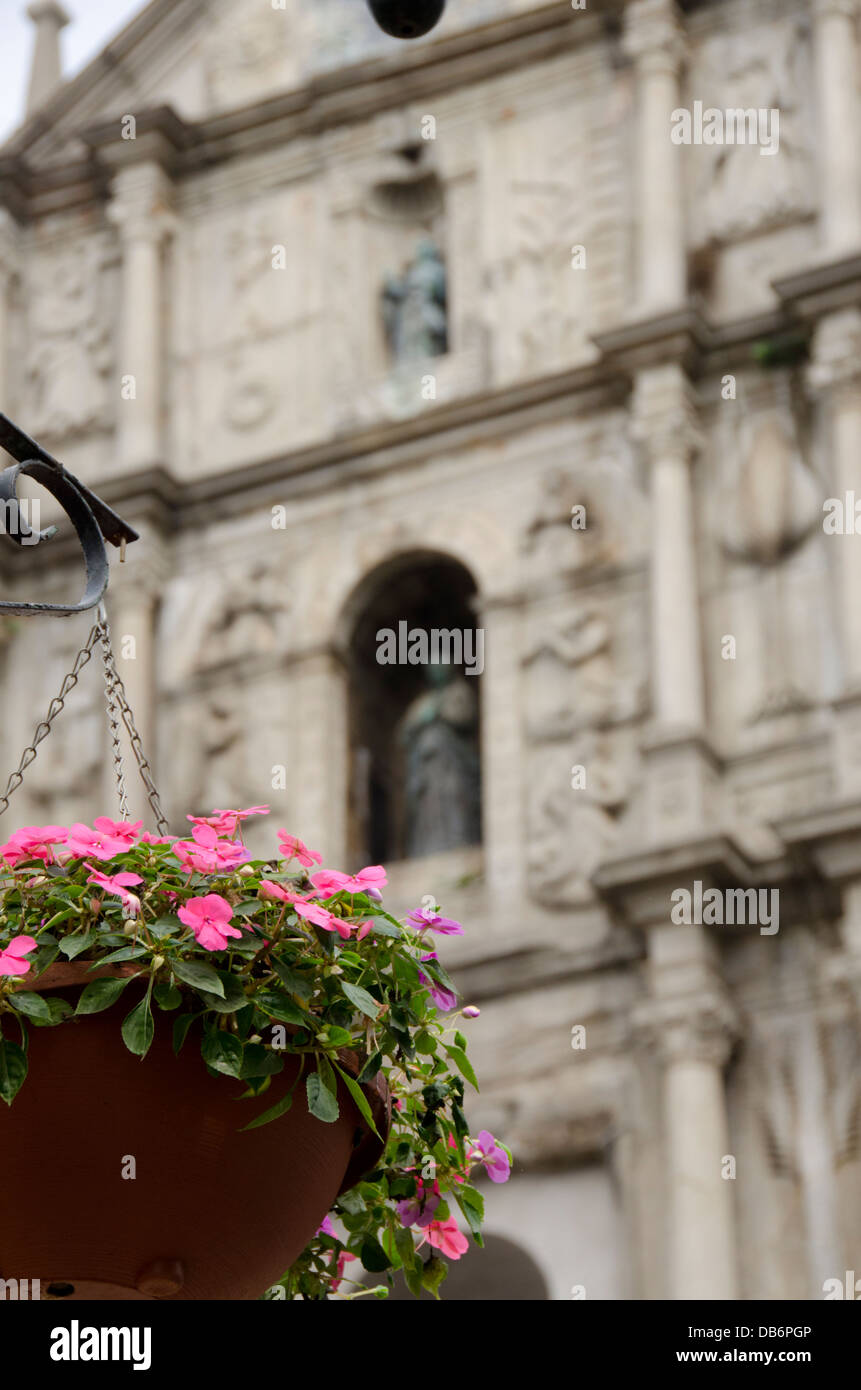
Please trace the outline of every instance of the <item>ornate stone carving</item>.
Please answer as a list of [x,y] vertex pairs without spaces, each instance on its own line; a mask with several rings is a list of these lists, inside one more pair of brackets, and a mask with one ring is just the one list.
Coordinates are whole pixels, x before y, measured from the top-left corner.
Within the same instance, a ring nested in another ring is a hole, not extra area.
[[609,718],[618,697],[618,684],[611,654],[611,631],[609,621],[599,608],[590,606],[571,616],[546,623],[537,633],[524,654],[527,695],[527,737],[537,743],[558,740],[589,724]]
[[192,669],[201,673],[275,654],[283,649],[285,641],[284,625],[289,609],[284,581],[275,568],[265,564],[259,564],[247,570],[234,570],[224,582],[217,587],[214,601],[210,604],[201,629]]
[[679,366],[670,363],[641,371],[637,377],[631,405],[631,437],[642,445],[650,462],[658,462],[666,458],[686,458],[701,446],[703,438],[694,396],[687,378]]
[[296,5],[289,10],[256,3],[252,0],[230,0],[230,4],[222,7],[205,51],[206,80],[212,107],[219,110],[236,108],[299,84],[305,64],[307,42],[301,16]]
[[102,309],[105,288],[98,240],[57,246],[50,257],[31,261],[29,280],[30,324],[30,347],[26,357],[27,370],[28,428],[35,436],[50,438],[67,437],[106,427],[109,423],[107,389],[108,377],[114,365],[109,317]]
[[523,535],[521,545],[530,573],[584,572],[639,558],[643,549],[639,539],[645,511],[645,500],[631,478],[629,470],[621,468],[614,458],[601,458],[588,467],[569,470],[554,468],[541,477],[539,500]]
[[808,31],[801,21],[771,22],[719,34],[703,44],[690,87],[702,98],[704,109],[713,106],[721,111],[779,111],[779,143],[776,154],[766,155],[754,144],[704,144],[698,148],[696,166],[699,174],[691,204],[694,212],[696,242],[736,239],[769,226],[791,222],[811,211],[815,174],[812,163],[807,102],[811,82]]
[[685,35],[675,0],[634,0],[626,8],[625,19],[624,49],[629,57],[649,72],[677,71],[685,52]]

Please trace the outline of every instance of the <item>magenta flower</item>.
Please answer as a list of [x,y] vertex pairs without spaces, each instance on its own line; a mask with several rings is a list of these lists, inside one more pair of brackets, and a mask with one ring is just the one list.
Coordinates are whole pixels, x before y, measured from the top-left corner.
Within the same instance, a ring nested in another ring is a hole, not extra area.
[[432,1221],[427,1230],[426,1237],[429,1243],[449,1258],[456,1261],[467,1251],[469,1242],[459,1229],[454,1218],[450,1217],[444,1221]]
[[66,849],[70,858],[95,858],[101,860],[107,860],[127,851],[129,847],[129,842],[101,829],[93,829],[81,823],[75,823],[69,830]]
[[31,965],[22,958],[37,947],[37,941],[29,935],[22,935],[12,939],[6,947],[0,951],[0,976],[11,976],[27,974]]
[[471,1162],[477,1161],[483,1163],[485,1167],[490,1180],[496,1183],[503,1183],[507,1181],[510,1175],[511,1166],[509,1158],[505,1151],[497,1142],[492,1134],[486,1130],[482,1130],[479,1134],[476,1143],[476,1147],[467,1154],[467,1160]]
[[312,881],[317,889],[325,896],[330,896],[340,891],[352,893],[367,892],[371,889],[379,889],[385,886],[387,882],[386,870],[381,866],[370,866],[361,870],[355,875],[348,875],[338,871],[323,871],[312,876]]
[[42,827],[25,827],[15,832],[0,850],[0,854],[12,868],[18,863],[32,859],[39,859],[47,864],[56,862],[55,855],[55,847],[65,842],[69,833],[66,827],[49,825]]
[[454,920],[440,916],[430,909],[420,908],[407,915],[406,922],[416,930],[420,932],[429,930],[437,934],[448,935],[460,935],[464,934],[462,925]]
[[337,1292],[343,1279],[345,1266],[349,1262],[355,1261],[358,1257],[346,1251],[342,1251],[338,1256],[336,1266],[337,1271],[332,1281],[332,1288],[333,1292]]
[[190,899],[178,912],[179,919],[193,931],[196,941],[207,950],[214,951],[226,949],[228,938],[241,938],[242,932],[230,925],[233,909],[230,903],[219,894],[208,894],[202,897]]
[[[430,978],[425,972],[418,970],[419,982],[427,988],[437,1008],[442,1012],[447,1012],[453,1009],[457,1003],[457,995]],[[429,952],[422,955],[421,961],[437,960],[437,952]]]
[[204,824],[195,824],[192,831],[193,841],[177,841],[173,847],[175,855],[187,872],[218,873],[229,871],[250,860],[251,856],[241,843],[231,840],[221,839],[214,827]]
[[96,830],[107,835],[112,838],[120,840],[129,845],[133,844],[142,830],[143,826],[143,820],[135,822],[115,821],[108,817],[95,818],[94,823]]
[[424,1194],[419,1183],[419,1190],[415,1196],[398,1203],[396,1208],[400,1222],[405,1227],[416,1226],[422,1229],[427,1228],[433,1220],[435,1212],[442,1198],[436,1193]]
[[231,829],[227,833],[235,835],[241,821],[257,815],[266,815],[270,813],[269,805],[260,805],[240,810],[215,808],[214,815],[224,818],[230,818]]
[[330,1216],[326,1215],[315,1233],[316,1235],[325,1234],[334,1238],[338,1238]]
[[95,869],[92,865],[86,863],[85,867],[91,871],[87,882],[98,886],[106,892],[118,896],[125,906],[129,907],[134,912],[139,912],[141,904],[137,896],[127,891],[130,886],[139,884],[143,881],[141,877],[135,873],[125,872],[112,876],[108,876]]
[[173,844],[175,836],[157,836],[148,831],[144,831],[140,837],[140,844]]
[[476,1006],[467,1006],[461,1011],[463,1016],[463,1017],[471,1019],[479,1017],[481,1010]]

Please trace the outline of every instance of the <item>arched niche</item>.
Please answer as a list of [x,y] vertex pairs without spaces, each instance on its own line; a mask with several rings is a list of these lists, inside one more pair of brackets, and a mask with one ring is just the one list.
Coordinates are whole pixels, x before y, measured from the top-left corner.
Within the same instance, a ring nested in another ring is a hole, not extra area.
[[480,699],[483,633],[476,627],[476,581],[460,561],[441,552],[413,550],[381,562],[357,587],[344,609],[341,628],[347,669],[349,759],[347,836],[350,858],[367,862],[392,862],[480,843],[481,836]]

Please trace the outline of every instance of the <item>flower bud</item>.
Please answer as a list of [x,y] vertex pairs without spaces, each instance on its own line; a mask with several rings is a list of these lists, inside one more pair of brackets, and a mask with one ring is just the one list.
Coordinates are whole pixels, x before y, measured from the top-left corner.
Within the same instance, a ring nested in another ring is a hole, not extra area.
[[480,1016],[480,1009],[475,1006],[467,1006],[462,1009],[462,1016],[466,1018],[476,1018]]
[[156,971],[162,967],[165,962],[165,958],[159,954],[152,958],[152,970]]
[[239,876],[246,877],[254,876],[255,871],[252,865],[248,864],[244,864],[238,868],[237,873]]

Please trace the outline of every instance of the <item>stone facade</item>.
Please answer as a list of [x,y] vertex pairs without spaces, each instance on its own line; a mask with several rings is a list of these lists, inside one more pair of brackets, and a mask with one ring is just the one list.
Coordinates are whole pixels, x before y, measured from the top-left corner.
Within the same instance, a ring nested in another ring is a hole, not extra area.
[[[468,928],[446,951],[464,995],[483,1010],[470,1032],[483,1087],[470,1115],[513,1144],[517,1179],[491,1195],[489,1229],[528,1253],[555,1298],[820,1298],[824,1280],[861,1267],[861,605],[861,535],[828,533],[822,506],[861,487],[861,173],[858,137],[858,32],[855,0],[591,0],[585,9],[537,0],[451,0],[442,26],[408,48],[377,34],[362,5],[341,0],[152,0],[101,57],[40,104],[0,154],[0,405],[143,532],[113,576],[108,606],[116,641],[135,638],[121,667],[176,830],[186,811],[269,801],[274,816],[344,869],[349,852],[350,700],[347,653],[363,604],[416,556],[456,561],[471,576],[487,657],[481,681],[482,845],[391,865],[394,900],[404,910],[430,892]],[[8,813],[18,824],[112,809],[96,676],[83,681]],[[3,759],[11,767],[88,630],[81,619],[7,622],[0,632]],[[425,234],[440,245],[448,280],[448,352],[392,365],[379,312],[380,287]],[[694,886],[779,891],[780,929],[672,922],[671,893]],[[670,113],[695,106],[779,111],[780,148],[671,141]],[[78,582],[63,540],[39,552],[0,550],[4,596],[54,597]]]

